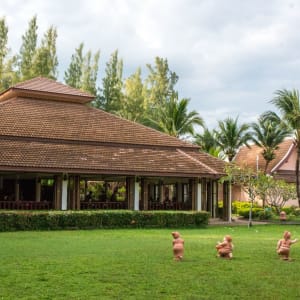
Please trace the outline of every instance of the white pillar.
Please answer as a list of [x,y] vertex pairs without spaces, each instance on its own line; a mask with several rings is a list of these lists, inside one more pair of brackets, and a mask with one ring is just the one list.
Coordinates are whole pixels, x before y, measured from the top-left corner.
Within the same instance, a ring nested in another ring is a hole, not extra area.
[[139,182],[135,182],[134,187],[134,210],[138,210],[137,211],[139,210],[139,200],[140,202],[139,195]]
[[62,183],[62,196],[61,209],[63,210],[67,210],[67,194],[68,184],[68,180],[63,180]]
[[202,198],[201,187],[201,183],[198,183],[197,186],[197,192],[196,205],[196,209],[197,211],[201,211],[202,207]]

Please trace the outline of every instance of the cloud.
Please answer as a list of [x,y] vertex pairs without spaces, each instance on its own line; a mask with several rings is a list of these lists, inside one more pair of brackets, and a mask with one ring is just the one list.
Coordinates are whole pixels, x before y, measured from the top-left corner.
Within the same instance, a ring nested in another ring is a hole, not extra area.
[[27,0],[2,0],[1,5],[1,14],[6,17],[9,28],[9,43],[14,52],[18,52],[21,42],[21,37],[24,33],[32,16],[37,13],[40,37],[52,25],[56,26],[58,31],[57,49],[60,63],[60,79],[62,79],[71,57],[79,43],[84,42],[86,50],[90,49],[95,52],[100,49],[100,73],[102,77],[107,60],[116,48],[124,62],[124,77],[129,76],[140,66],[146,75],[145,64],[154,64],[154,57],[159,56],[168,59],[170,69],[179,75],[178,89],[180,97],[190,98],[190,110],[197,110],[207,123],[216,125],[216,120],[239,116],[240,121],[254,120],[259,114],[268,109],[273,109],[269,102],[278,88],[299,88],[300,84],[299,72],[300,62],[299,50],[300,44],[300,36],[297,31],[300,26],[300,4],[295,1],[272,0],[273,2],[256,0],[250,1],[230,0],[226,1],[214,0],[94,0],[55,0],[49,1]]

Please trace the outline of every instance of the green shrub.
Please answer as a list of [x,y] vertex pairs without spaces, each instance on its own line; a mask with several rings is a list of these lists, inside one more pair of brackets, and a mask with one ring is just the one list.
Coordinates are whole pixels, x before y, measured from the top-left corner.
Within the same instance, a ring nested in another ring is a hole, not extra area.
[[154,227],[158,228],[191,227],[205,227],[208,223],[209,217],[209,213],[204,211],[196,212],[147,211],[138,211],[116,210],[114,211],[56,211],[42,212],[18,211],[0,212],[0,231],[38,230],[82,229],[107,228],[145,228]]
[[258,211],[258,219],[263,220],[269,220],[273,218],[274,216],[274,215],[271,209],[265,209],[261,211]]
[[[264,213],[264,212],[263,208],[255,207],[253,207],[252,210],[252,218],[259,218],[259,214]],[[243,208],[239,210],[239,215],[245,218],[249,218],[250,208]]]
[[[250,202],[242,201],[233,201],[232,204],[232,213],[235,214],[241,215],[240,212],[241,210],[243,214],[243,211],[246,209],[250,209],[251,204]],[[255,203],[253,203],[253,208],[259,208],[259,206]]]

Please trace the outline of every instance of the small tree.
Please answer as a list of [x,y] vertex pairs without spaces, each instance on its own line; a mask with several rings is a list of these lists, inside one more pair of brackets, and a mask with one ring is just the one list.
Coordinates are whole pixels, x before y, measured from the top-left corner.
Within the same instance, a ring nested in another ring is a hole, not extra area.
[[286,203],[289,199],[297,199],[296,187],[295,184],[289,184],[282,180],[277,180],[272,177],[270,177],[269,182],[269,186],[267,190],[266,191],[266,203],[272,207],[274,207],[277,213],[279,214],[282,208]]
[[241,186],[242,190],[248,194],[250,200],[250,204],[249,219],[248,227],[252,227],[252,214],[253,204],[256,198],[259,194],[258,183],[262,175],[261,173],[257,173],[252,169],[247,167],[243,168],[233,164],[232,164],[225,166],[225,171],[227,175],[221,178],[221,182],[228,181],[232,184],[236,184],[240,186]]

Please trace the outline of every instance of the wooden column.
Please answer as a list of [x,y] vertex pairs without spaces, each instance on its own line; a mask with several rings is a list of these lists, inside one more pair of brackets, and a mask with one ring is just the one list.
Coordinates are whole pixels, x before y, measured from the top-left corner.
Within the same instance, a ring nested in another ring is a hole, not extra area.
[[41,183],[40,178],[36,178],[35,183],[35,200],[36,202],[40,202],[41,200]]
[[55,176],[54,196],[54,209],[59,210],[61,209],[62,193],[62,176],[58,175],[60,176]]
[[149,199],[148,188],[148,184],[146,179],[142,179],[141,184],[142,197],[143,205],[143,210],[148,210]]
[[205,211],[207,211],[207,183],[206,178],[204,178],[201,180],[202,188],[202,209]]
[[15,182],[15,201],[19,201],[20,199],[20,188],[19,179],[16,179]]
[[135,178],[133,177],[127,177],[126,180],[126,188],[128,205],[128,209],[134,210],[134,192]]

